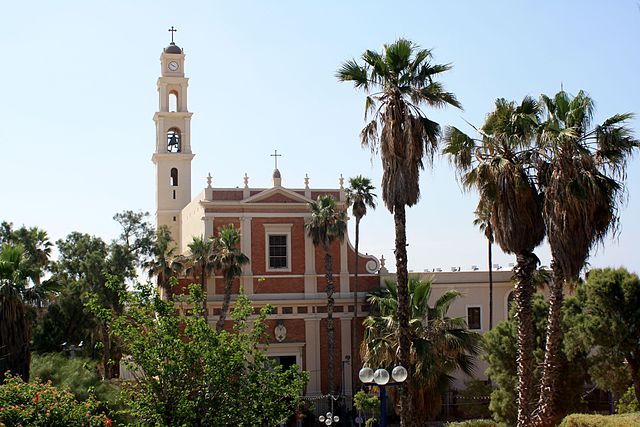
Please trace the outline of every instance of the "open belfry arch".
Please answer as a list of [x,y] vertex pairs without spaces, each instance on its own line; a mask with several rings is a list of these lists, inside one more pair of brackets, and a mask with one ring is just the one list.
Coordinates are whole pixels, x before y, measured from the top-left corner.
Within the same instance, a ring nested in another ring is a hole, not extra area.
[[[284,364],[297,363],[311,375],[305,395],[327,394],[328,390],[327,371],[328,354],[327,347],[324,251],[314,246],[304,229],[305,221],[311,216],[308,204],[320,195],[330,194],[337,200],[339,207],[346,209],[344,179],[340,175],[337,188],[311,188],[309,176],[302,177],[299,188],[286,188],[277,162],[282,155],[276,151],[271,155],[275,163],[271,186],[266,188],[250,187],[250,177],[245,173],[242,187],[217,187],[211,174],[201,183],[206,184],[195,197],[191,198],[191,164],[193,157],[190,128],[192,114],[187,107],[188,79],[185,75],[185,53],[174,41],[171,27],[172,41],[160,55],[161,73],[157,83],[160,106],[154,116],[156,128],[156,144],[152,159],[156,167],[157,226],[168,225],[180,253],[185,253],[193,237],[211,238],[223,226],[232,224],[241,231],[241,250],[250,260],[233,289],[234,296],[241,286],[257,308],[271,303],[276,312],[267,319],[271,335],[268,354]],[[347,237],[343,242],[335,242],[331,249],[334,271],[335,377],[337,392],[352,395],[352,366],[360,367],[359,356],[352,354],[351,326],[353,321],[355,252]],[[365,293],[380,286],[381,263],[374,256],[361,254],[359,264],[359,297],[357,326],[368,312],[365,303]],[[207,307],[211,326],[216,322],[221,306],[224,283],[221,276],[213,276],[207,282]]]

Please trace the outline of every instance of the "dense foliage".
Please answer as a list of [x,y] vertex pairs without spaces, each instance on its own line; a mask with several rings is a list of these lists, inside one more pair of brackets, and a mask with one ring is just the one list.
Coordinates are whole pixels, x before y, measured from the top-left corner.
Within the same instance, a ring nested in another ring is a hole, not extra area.
[[232,331],[217,331],[209,326],[200,313],[203,295],[198,285],[191,285],[189,300],[179,305],[181,314],[176,314],[177,306],[172,302],[163,300],[148,286],[139,286],[136,292],[128,295],[123,314],[113,320],[113,332],[122,340],[123,350],[129,357],[128,366],[137,380],[122,387],[130,400],[130,414],[144,424],[171,425],[252,426],[277,424],[294,413],[300,402],[300,393],[306,383],[307,375],[294,366],[285,371],[268,358],[263,344],[266,339],[265,319],[270,309],[265,306],[255,318],[250,302],[241,294],[231,314],[235,326]]
[[91,395],[84,402],[78,402],[71,391],[65,388],[57,388],[48,383],[34,381],[26,383],[19,377],[14,377],[7,372],[4,383],[0,385],[0,423],[8,427],[15,426],[70,427],[82,426],[89,427],[105,426],[110,427],[113,423],[105,414],[100,412],[98,403]]
[[585,282],[578,287],[574,297],[567,299],[565,310],[565,321],[570,321],[571,326],[566,335],[565,343],[569,356],[573,359],[575,354],[589,352],[590,372],[596,384],[602,389],[611,390],[620,394],[625,392],[629,384],[629,377],[634,387],[636,400],[640,403],[640,280],[637,275],[621,269],[594,269],[589,272]]

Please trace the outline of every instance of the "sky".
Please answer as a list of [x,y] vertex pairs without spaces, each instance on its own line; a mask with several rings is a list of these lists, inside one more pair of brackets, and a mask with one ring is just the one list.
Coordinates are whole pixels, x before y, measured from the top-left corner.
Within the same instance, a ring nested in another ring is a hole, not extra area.
[[[305,174],[310,177],[310,187],[336,188],[340,174],[346,178],[360,174],[371,178],[380,195],[381,162],[359,146],[359,132],[363,126],[364,94],[334,78],[340,63],[404,37],[433,50],[435,63],[452,63],[453,69],[440,77],[446,89],[455,93],[465,109],[424,110],[430,119],[472,132],[467,122],[480,126],[498,98],[520,100],[526,95],[554,94],[562,87],[572,95],[582,88],[596,101],[595,123],[619,112],[640,113],[640,2],[636,0],[496,1],[231,1],[61,1],[9,2],[3,5],[3,65],[0,69],[4,101],[0,103],[0,220],[43,228],[54,241],[76,230],[111,240],[120,232],[112,215],[123,210],[150,211],[152,221],[155,208],[155,176],[151,158],[155,145],[154,113],[158,107],[156,81],[160,74],[159,56],[170,40],[168,27],[176,26],[175,42],[185,50],[192,126],[192,191],[194,195],[206,186],[205,175],[212,173],[215,187],[239,187],[246,172],[252,187],[270,187],[274,149],[281,153],[279,164],[284,187],[302,188]],[[420,177],[421,201],[407,213],[408,263],[411,270],[487,267],[487,246],[483,236],[472,224],[478,194],[462,192],[448,159],[440,157]],[[620,234],[610,237],[591,254],[591,267],[623,266],[640,273],[640,161],[637,155],[628,165],[628,201],[622,208]],[[393,272],[394,220],[381,201],[377,209],[362,220],[360,251],[384,257]],[[506,268],[515,260],[494,246],[494,262]],[[549,248],[545,244],[535,250],[544,266],[550,264]],[[639,136],[640,120],[629,122]],[[349,222],[353,242],[354,221]]]

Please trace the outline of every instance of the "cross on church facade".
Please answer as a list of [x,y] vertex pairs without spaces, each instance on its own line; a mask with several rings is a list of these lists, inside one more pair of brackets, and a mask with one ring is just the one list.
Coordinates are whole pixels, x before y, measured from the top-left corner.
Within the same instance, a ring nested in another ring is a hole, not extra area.
[[277,150],[275,150],[274,154],[270,154],[271,157],[274,157],[275,163],[275,169],[277,169],[277,158],[282,156],[282,155],[277,153]]
[[176,29],[172,26],[171,27],[168,31],[171,32],[171,43],[174,43],[174,33],[178,30]]

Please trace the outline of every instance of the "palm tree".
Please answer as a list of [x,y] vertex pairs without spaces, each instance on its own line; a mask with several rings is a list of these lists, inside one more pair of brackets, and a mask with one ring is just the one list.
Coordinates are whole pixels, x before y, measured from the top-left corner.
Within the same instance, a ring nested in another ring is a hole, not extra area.
[[338,207],[334,198],[329,195],[320,195],[315,202],[308,203],[312,215],[304,226],[315,247],[322,247],[325,253],[325,268],[327,303],[327,329],[328,351],[328,374],[329,394],[335,393],[334,367],[335,351],[333,313],[334,300],[333,295],[334,291],[333,274],[333,262],[330,250],[334,241],[343,241],[346,232],[347,224],[346,212]]
[[[436,300],[433,306],[429,305],[432,289],[431,280],[410,279],[408,283],[411,310],[410,323],[411,359],[414,366],[413,375],[408,377],[408,389],[416,408],[410,422],[418,424],[426,419],[433,419],[440,411],[442,393],[449,389],[454,378],[452,374],[458,369],[468,375],[473,374],[474,364],[473,358],[478,354],[481,336],[469,331],[464,319],[448,317],[447,312],[452,303],[462,294],[455,290],[448,290]],[[371,305],[373,314],[364,320],[365,333],[361,348],[364,361],[367,365],[392,369],[396,363],[396,356],[398,349],[398,318],[397,285],[388,280],[380,291],[369,295],[368,300]]]
[[541,126],[538,141],[540,157],[539,178],[544,187],[544,216],[552,257],[552,278],[550,286],[549,314],[546,345],[540,396],[535,421],[536,425],[549,425],[554,422],[558,397],[555,392],[559,374],[562,333],[560,325],[564,285],[568,282],[575,281],[584,266],[592,248],[603,240],[609,231],[616,231],[619,205],[624,201],[627,158],[640,146],[626,124],[633,114],[617,114],[591,129],[594,106],[593,100],[582,90],[574,97],[561,90],[552,98],[542,95],[541,100],[546,112],[546,119]]
[[475,212],[476,217],[472,223],[479,228],[486,237],[488,246],[488,261],[489,283],[489,330],[493,329],[493,290],[492,257],[492,245],[494,241],[493,231],[491,223],[491,212],[490,207],[480,203]]
[[496,100],[496,109],[489,115],[479,132],[482,138],[475,140],[453,127],[448,128],[445,135],[446,147],[444,152],[449,154],[462,179],[463,187],[467,190],[474,188],[479,192],[480,204],[491,208],[491,224],[495,239],[504,252],[516,255],[516,265],[514,269],[514,276],[517,308],[516,317],[518,332],[518,426],[527,426],[531,421],[533,378],[533,339],[531,299],[534,291],[532,276],[539,261],[533,251],[543,240],[545,232],[541,199],[531,167],[532,144],[539,121],[539,105],[533,98],[525,97],[520,105],[501,99]]
[[[376,188],[371,184],[371,180],[360,175],[349,179],[349,187],[345,190],[347,203],[351,205],[352,209],[352,213],[355,218],[355,257],[354,280],[354,320],[352,324],[352,354],[354,358],[352,362],[352,373],[353,383],[355,386],[356,371],[355,356],[357,352],[358,344],[357,329],[358,307],[358,286],[359,248],[360,222],[367,212],[367,207],[375,210],[376,206],[375,199],[376,195],[372,192]],[[356,390],[354,385],[353,390]]]
[[41,281],[43,271],[44,259],[32,259],[21,244],[4,243],[0,248],[0,376],[0,383],[4,378],[4,372],[8,370],[15,375],[20,375],[25,381],[29,381],[31,323],[28,317],[28,312],[31,304],[39,302],[49,293],[56,290],[55,282],[49,280]]
[[241,276],[243,266],[249,263],[249,258],[239,250],[240,234],[238,230],[232,225],[223,227],[219,230],[218,243],[218,252],[216,256],[216,269],[220,269],[225,280],[223,304],[220,315],[216,325],[217,331],[221,331],[224,327],[225,319],[228,312],[230,303],[232,286],[235,279]]
[[173,287],[170,279],[178,275],[185,268],[181,258],[176,253],[177,247],[172,239],[170,229],[165,225],[161,225],[156,232],[156,237],[153,248],[154,255],[148,263],[144,264],[150,277],[157,277],[157,284],[163,291],[167,299],[171,301],[173,294]]
[[196,279],[199,277],[202,290],[204,296],[203,303],[203,317],[208,322],[207,293],[207,280],[216,267],[217,261],[218,241],[214,238],[205,239],[196,235],[188,245],[189,253],[186,258],[188,266],[186,273],[191,275]]
[[[337,72],[337,78],[341,81],[353,81],[355,88],[364,90],[367,94],[365,102],[365,121],[371,113],[371,119],[361,131],[361,145],[370,147],[373,153],[380,153],[383,169],[382,186],[382,197],[386,206],[394,216],[395,228],[395,251],[398,286],[399,350],[401,364],[409,366],[410,343],[409,338],[409,319],[410,311],[407,285],[408,275],[407,266],[405,206],[412,206],[418,202],[420,194],[419,183],[419,173],[424,167],[424,161],[430,164],[436,151],[440,127],[436,122],[429,120],[419,107],[425,104],[432,107],[461,106],[454,94],[445,91],[441,83],[433,80],[440,74],[450,69],[451,65],[432,64],[432,51],[420,48],[410,40],[401,39],[384,46],[382,54],[368,49],[362,54],[363,66],[355,60],[346,61]],[[404,392],[401,401],[401,421],[404,426],[412,411],[410,396]]]

